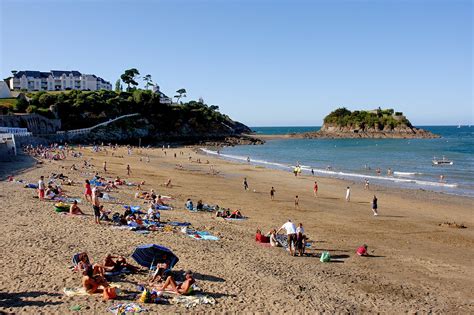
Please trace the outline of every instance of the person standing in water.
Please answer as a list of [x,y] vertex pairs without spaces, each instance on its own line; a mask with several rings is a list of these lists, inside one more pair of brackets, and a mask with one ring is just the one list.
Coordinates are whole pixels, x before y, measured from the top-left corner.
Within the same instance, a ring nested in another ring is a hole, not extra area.
[[248,155],[247,159],[247,163],[250,163],[250,157]]
[[314,169],[312,167],[311,172],[312,176],[314,176]]
[[345,200],[347,201],[345,202],[350,202],[351,190],[349,186],[347,186]]
[[373,214],[374,216],[378,216],[377,207],[378,209],[378,200],[376,196],[374,195],[372,202],[372,208]]
[[272,202],[274,199],[274,195],[276,191],[272,185],[272,187],[270,191],[270,195]]
[[248,189],[248,185],[247,178],[245,177],[243,182],[244,190],[247,191]]

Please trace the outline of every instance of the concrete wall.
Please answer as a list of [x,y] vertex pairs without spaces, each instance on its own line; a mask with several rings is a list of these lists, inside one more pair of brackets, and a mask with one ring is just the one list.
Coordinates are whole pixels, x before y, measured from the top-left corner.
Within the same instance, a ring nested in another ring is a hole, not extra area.
[[61,121],[58,119],[49,119],[37,114],[27,114],[23,115],[0,115],[0,126],[5,127],[9,127],[26,128],[34,134],[50,134],[60,130],[61,126]]

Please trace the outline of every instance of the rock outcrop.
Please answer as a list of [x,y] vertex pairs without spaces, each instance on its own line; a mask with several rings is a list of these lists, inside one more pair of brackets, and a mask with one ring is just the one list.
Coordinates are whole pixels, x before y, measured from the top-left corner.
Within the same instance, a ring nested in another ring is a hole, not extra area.
[[401,126],[393,128],[393,129],[386,125],[383,129],[377,128],[368,128],[364,129],[350,126],[329,126],[324,124],[320,130],[315,132],[310,132],[299,134],[293,134],[292,137],[299,138],[439,138],[440,136],[419,128],[406,126]]
[[344,108],[341,108],[334,111],[325,117],[323,126],[317,131],[289,135],[294,138],[439,138],[439,136],[425,130],[414,127],[402,113],[393,111],[393,109],[385,110],[380,109],[371,111],[356,111],[352,112]]

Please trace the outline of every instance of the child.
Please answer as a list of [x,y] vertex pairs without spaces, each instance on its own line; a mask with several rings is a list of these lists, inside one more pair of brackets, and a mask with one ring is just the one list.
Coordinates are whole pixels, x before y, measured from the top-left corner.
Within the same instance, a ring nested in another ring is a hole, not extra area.
[[367,251],[368,246],[364,244],[364,245],[359,247],[356,252],[358,254],[356,255],[363,256],[368,256],[368,252]]

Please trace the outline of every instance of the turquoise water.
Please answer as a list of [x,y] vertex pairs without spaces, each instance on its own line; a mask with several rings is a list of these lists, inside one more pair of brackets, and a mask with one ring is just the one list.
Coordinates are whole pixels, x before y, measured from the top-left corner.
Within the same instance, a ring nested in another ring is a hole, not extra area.
[[[424,126],[423,128],[443,136],[439,139],[281,139],[268,141],[263,145],[257,145],[228,147],[221,150],[221,157],[235,160],[244,161],[250,156],[251,163],[291,171],[293,165],[300,164],[304,173],[310,174],[312,167],[316,176],[323,176],[347,179],[362,183],[366,178],[372,183],[409,188],[430,190],[447,193],[474,197],[474,127],[464,126],[460,128],[456,126]],[[320,127],[254,127],[253,130],[258,134],[269,134],[273,135],[316,130]],[[441,158],[443,156],[455,163],[450,166],[432,166],[433,157]],[[394,172],[392,176],[386,175],[389,167]],[[376,174],[376,168],[381,168],[381,175]],[[440,183],[440,175],[444,175],[444,181]]]

